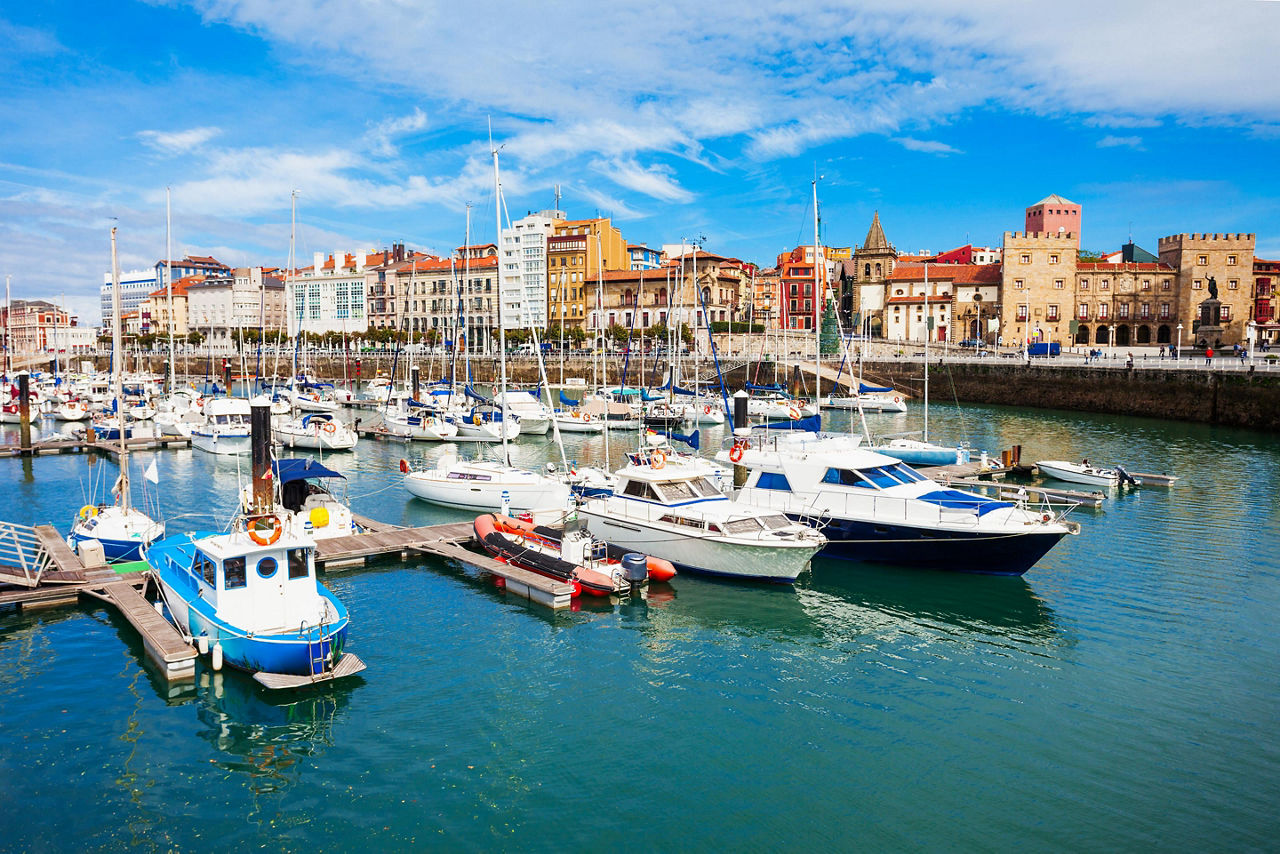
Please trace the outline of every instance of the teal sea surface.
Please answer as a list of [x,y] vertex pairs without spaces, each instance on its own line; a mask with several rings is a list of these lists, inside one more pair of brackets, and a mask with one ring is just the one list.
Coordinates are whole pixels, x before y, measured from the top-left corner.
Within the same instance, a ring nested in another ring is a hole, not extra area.
[[[1071,515],[1082,526],[1022,578],[967,576],[820,560],[792,587],[729,583],[682,575],[636,602],[592,601],[558,614],[504,593],[479,574],[442,560],[415,557],[324,576],[351,613],[350,646],[369,666],[354,680],[296,693],[269,693],[241,673],[198,670],[195,683],[170,687],[155,677],[131,628],[103,605],[0,614],[0,851],[395,850],[1274,850],[1280,837],[1280,632],[1280,445],[1272,435],[1148,419],[933,403],[929,431],[995,452],[1019,442],[1024,460],[1081,458],[1181,476],[1173,489],[1140,489]],[[4,520],[67,527],[76,509],[115,481],[115,463],[86,455],[0,459]],[[159,505],[173,532],[225,525],[249,463],[186,450],[135,454],[134,482],[153,458],[160,472]],[[418,524],[466,518],[411,499],[401,485],[398,460],[427,465],[444,448],[363,441],[355,453],[330,455],[356,511],[388,522]],[[517,440],[516,461],[536,466],[557,457],[548,438]],[[582,463],[605,461],[602,437],[568,436],[568,455]],[[919,429],[921,416],[868,416],[881,433]],[[724,436],[718,427],[702,434],[712,450]],[[616,467],[625,448],[613,443],[609,458]]]

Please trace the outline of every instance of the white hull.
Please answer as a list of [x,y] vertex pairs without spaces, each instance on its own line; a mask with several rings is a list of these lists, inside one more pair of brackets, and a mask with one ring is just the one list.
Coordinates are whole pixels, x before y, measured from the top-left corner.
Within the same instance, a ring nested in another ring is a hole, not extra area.
[[432,504],[475,512],[492,512],[503,509],[503,492],[508,493],[511,511],[568,510],[569,490],[565,484],[520,470],[517,477],[503,477],[496,466],[491,480],[452,479],[439,469],[407,474],[404,480],[406,489],[414,496]]
[[621,518],[603,512],[606,506],[587,504],[579,512],[593,535],[615,545],[667,559],[681,569],[688,569],[728,577],[785,582],[792,582],[808,565],[811,558],[820,548],[820,544],[813,543],[778,545],[763,545],[735,540],[730,538],[684,534],[660,523],[652,523],[629,516]]
[[1044,474],[1064,481],[1106,487],[1116,486],[1120,480],[1120,475],[1112,469],[1103,469],[1062,461],[1037,461],[1036,466]]
[[885,396],[871,395],[855,396],[829,396],[823,400],[823,407],[851,411],[860,408],[867,412],[888,412],[905,413],[907,409],[906,400],[900,395]]
[[357,435],[349,429],[340,429],[332,433],[314,430],[303,430],[293,431],[288,428],[277,428],[275,431],[276,437],[285,447],[328,451],[351,450],[357,443]]
[[251,451],[251,437],[247,429],[242,433],[226,433],[210,432],[200,429],[194,429],[191,434],[192,447],[209,453],[221,455],[248,455]]

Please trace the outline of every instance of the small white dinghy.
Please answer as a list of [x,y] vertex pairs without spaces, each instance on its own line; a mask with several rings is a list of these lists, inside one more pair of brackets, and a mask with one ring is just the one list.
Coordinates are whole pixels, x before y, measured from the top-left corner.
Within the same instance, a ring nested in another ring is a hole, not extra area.
[[1113,487],[1121,485],[1136,485],[1135,481],[1122,467],[1106,468],[1092,465],[1086,460],[1079,463],[1057,460],[1036,461],[1037,468],[1045,475],[1064,481],[1099,486]]

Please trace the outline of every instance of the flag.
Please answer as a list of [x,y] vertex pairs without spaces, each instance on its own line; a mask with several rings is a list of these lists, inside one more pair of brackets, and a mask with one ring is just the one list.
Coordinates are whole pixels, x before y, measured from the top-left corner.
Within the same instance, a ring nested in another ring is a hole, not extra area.
[[159,481],[157,463],[154,458],[144,472],[144,478],[151,483],[158,485]]
[[260,478],[267,481],[272,481],[272,470],[269,468],[268,467]]

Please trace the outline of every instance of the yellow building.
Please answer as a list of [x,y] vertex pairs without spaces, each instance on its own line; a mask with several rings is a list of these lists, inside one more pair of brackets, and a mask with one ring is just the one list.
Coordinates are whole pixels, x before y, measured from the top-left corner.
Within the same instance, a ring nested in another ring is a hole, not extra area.
[[[1192,233],[1159,238],[1158,251],[1160,261],[1177,271],[1174,292],[1175,305],[1174,313],[1184,325],[1187,344],[1198,343],[1203,339],[1210,345],[1244,343],[1247,335],[1246,325],[1250,318],[1255,236],[1251,233],[1224,234]],[[1215,281],[1221,306],[1221,333],[1215,333],[1213,341],[1200,334],[1192,335],[1192,330],[1200,323],[1200,305],[1210,297],[1210,277]]]
[[562,324],[567,328],[576,326],[584,328],[589,306],[594,307],[595,291],[600,271],[629,269],[630,261],[626,241],[608,218],[587,220],[568,220],[554,222],[554,232],[547,240],[548,286],[548,306],[547,317],[549,325]]

